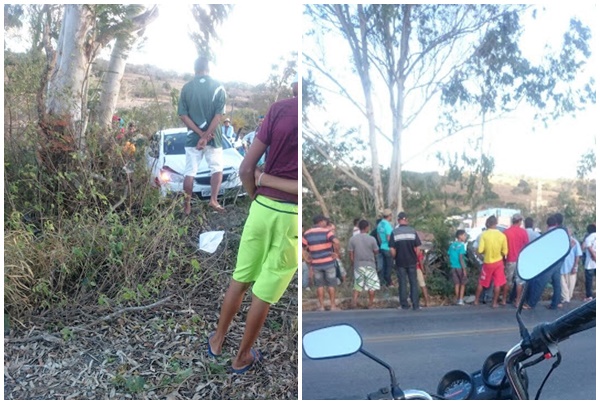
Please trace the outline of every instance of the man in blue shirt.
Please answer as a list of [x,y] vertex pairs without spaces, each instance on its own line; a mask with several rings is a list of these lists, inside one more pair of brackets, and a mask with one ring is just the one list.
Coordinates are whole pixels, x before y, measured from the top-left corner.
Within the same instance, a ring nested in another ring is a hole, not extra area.
[[561,293],[562,303],[569,303],[573,295],[574,290],[577,278],[577,273],[579,258],[582,254],[581,248],[577,240],[572,237],[570,229],[567,229],[571,242],[571,248],[567,256],[566,256],[560,271],[561,275]]
[[385,209],[383,213],[383,218],[377,226],[377,238],[380,244],[378,262],[379,266],[378,270],[383,284],[388,287],[392,286],[392,279],[391,277],[393,265],[393,259],[390,250],[389,241],[393,231],[392,223],[392,211],[389,209]]

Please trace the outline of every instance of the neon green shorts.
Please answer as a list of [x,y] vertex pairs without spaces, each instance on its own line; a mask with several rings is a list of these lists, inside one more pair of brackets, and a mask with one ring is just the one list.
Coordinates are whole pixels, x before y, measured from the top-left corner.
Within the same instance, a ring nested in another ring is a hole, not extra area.
[[288,286],[298,267],[298,205],[280,202],[259,195],[252,204],[243,232],[238,253],[236,268],[233,274],[233,279],[242,283],[254,283],[252,291],[255,296],[268,303],[273,304],[279,300]]

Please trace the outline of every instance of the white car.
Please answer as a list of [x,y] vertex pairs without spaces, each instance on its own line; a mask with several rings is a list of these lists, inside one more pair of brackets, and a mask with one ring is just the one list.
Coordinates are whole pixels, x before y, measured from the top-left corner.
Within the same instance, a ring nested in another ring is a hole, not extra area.
[[[186,164],[185,145],[188,131],[186,127],[166,129],[155,133],[146,152],[147,164],[152,174],[151,181],[160,188],[164,196],[169,192],[183,192],[183,173]],[[239,152],[233,147],[227,139],[223,138],[223,180],[218,195],[222,195],[229,190],[240,193],[244,192],[239,175],[239,168],[243,158]],[[203,198],[211,197],[210,179],[211,175],[205,159],[203,159],[195,176],[193,192]]]

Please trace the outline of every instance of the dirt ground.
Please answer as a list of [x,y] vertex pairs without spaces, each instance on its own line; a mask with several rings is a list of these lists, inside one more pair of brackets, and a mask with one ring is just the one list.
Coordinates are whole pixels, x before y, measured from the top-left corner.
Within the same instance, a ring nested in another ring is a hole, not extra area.
[[221,303],[233,270],[235,253],[239,242],[239,231],[245,220],[246,210],[229,207],[226,216],[210,212],[203,214],[205,220],[198,220],[191,237],[196,240],[200,230],[226,230],[225,239],[215,254],[197,253],[200,266],[210,268],[212,276],[205,282],[191,286],[182,280],[181,289],[134,307],[67,307],[41,312],[21,324],[16,324],[4,338],[4,399],[40,399],[46,400],[59,399],[296,399],[298,395],[298,318],[297,279],[293,280],[281,301],[272,307],[256,345],[263,354],[265,361],[241,376],[230,373],[231,359],[235,355],[244,330],[244,323],[250,301],[250,295],[245,296],[240,313],[235,317],[223,348],[223,356],[217,360],[208,357],[206,338],[216,327]]

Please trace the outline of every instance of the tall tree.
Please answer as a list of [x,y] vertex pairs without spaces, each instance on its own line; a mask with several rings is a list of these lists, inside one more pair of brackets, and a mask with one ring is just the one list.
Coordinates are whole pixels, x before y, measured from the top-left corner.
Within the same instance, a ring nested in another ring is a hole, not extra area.
[[[47,122],[43,122],[42,126],[63,137],[76,149],[82,150],[86,148],[85,133],[88,122],[87,102],[91,65],[100,51],[116,38],[131,38],[131,34],[139,31],[144,22],[150,21],[154,11],[150,9],[148,13],[140,13],[144,6],[122,5],[117,4],[105,5],[101,4],[87,5],[70,4],[65,6],[60,33],[58,39],[56,63],[49,81],[46,104]],[[132,15],[140,15],[139,19],[132,19]]]
[[[589,56],[589,30],[575,20],[564,37],[563,49],[559,55],[547,55],[543,63],[535,65],[521,55],[519,42],[523,28],[519,17],[530,10],[527,6],[499,5],[422,5],[315,5],[307,6],[307,12],[314,24],[313,34],[340,34],[348,44],[352,66],[362,86],[364,102],[358,102],[355,96],[348,91],[348,85],[337,80],[334,71],[317,56],[305,54],[304,59],[309,67],[319,72],[356,106],[368,120],[370,137],[381,127],[391,127],[392,156],[390,166],[390,180],[387,194],[389,206],[397,211],[402,209],[402,138],[406,130],[432,101],[457,107],[456,99],[465,109],[474,104],[479,106],[476,116],[477,124],[497,118],[488,104],[490,98],[496,100],[496,110],[506,113],[526,102],[539,109],[543,115],[553,117],[576,110],[579,104],[594,100],[593,82],[577,89],[571,85],[581,72],[584,63]],[[390,125],[384,125],[379,117],[374,117],[371,98],[376,82],[385,85],[388,91],[389,113],[392,117]],[[479,95],[474,97],[473,73],[484,84]],[[452,136],[460,130],[460,125],[454,125],[444,132],[443,137]],[[372,151],[372,166],[378,166],[377,153]],[[460,84],[470,91],[459,92]],[[376,143],[371,141],[371,147],[377,149]],[[544,113],[554,107],[550,114]],[[373,176],[378,176],[374,167]]]
[[123,29],[115,34],[116,38],[111,54],[108,69],[104,74],[102,81],[100,101],[97,110],[96,122],[102,127],[106,127],[110,126],[120,91],[122,79],[130,52],[138,39],[143,35],[145,28],[157,18],[159,14],[158,6],[154,5],[148,8],[132,5],[126,7],[126,14],[125,18],[131,23],[123,26]]

